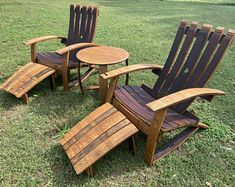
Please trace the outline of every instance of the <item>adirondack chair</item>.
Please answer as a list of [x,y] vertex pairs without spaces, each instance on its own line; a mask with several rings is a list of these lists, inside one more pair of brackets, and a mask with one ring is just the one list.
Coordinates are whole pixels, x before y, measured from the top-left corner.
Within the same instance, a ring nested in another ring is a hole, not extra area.
[[[80,75],[80,68],[88,65],[79,63],[76,57],[76,53],[80,50],[84,48],[97,45],[92,42],[95,33],[97,17],[99,13],[98,9],[95,7],[89,7],[71,4],[70,7],[70,17],[68,34],[68,38],[63,37],[59,36],[45,36],[37,38],[32,39],[25,42],[24,43],[31,46],[31,61],[39,63],[53,68],[62,73],[63,85],[64,90],[67,91],[69,90],[69,70],[77,68],[78,70],[78,81],[81,89],[81,82],[85,80],[91,73],[95,71],[95,67],[89,66],[89,69],[84,73],[82,77]],[[67,46],[55,52],[36,52],[36,44],[40,42],[47,41],[54,39],[61,39],[61,43],[65,44]]]
[[[105,101],[111,103],[131,121],[136,127],[147,135],[146,149],[145,154],[145,162],[151,166],[158,160],[173,151],[183,143],[195,132],[200,128],[205,129],[209,127],[200,122],[198,118],[187,110],[190,104],[194,101],[197,96],[210,101],[216,95],[224,95],[225,92],[215,89],[204,88],[209,79],[224,55],[225,52],[231,44],[235,34],[235,30],[229,30],[225,36],[223,27],[217,27],[214,32],[211,25],[204,24],[200,29],[195,21],[190,26],[183,20],[179,27],[169,54],[164,66],[152,64],[138,64],[114,70],[101,75],[103,79],[110,79],[109,89]],[[128,85],[122,86],[117,86],[118,79],[121,75],[132,72],[146,69],[152,69],[152,72],[159,76],[153,88],[145,85],[139,86],[132,86]],[[182,131],[166,143],[161,146],[156,146],[160,139],[160,135],[167,132],[171,132],[177,129],[182,129]]]

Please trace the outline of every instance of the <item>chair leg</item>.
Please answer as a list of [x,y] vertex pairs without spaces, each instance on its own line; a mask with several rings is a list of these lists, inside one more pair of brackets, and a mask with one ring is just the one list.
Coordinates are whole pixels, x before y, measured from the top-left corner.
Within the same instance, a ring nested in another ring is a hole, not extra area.
[[155,155],[156,145],[159,139],[161,131],[160,133],[160,131],[161,127],[167,111],[166,109],[161,109],[163,110],[156,111],[154,115],[153,121],[151,125],[151,131],[148,132],[147,137],[146,147],[145,156],[145,162],[151,166],[154,164]]
[[26,94],[22,96],[23,102],[28,105],[29,103],[28,93],[26,93]]
[[63,60],[62,71],[63,87],[64,91],[69,91],[69,82],[68,75],[69,71],[68,66],[69,57],[69,53],[67,53],[63,55]]
[[136,135],[132,135],[128,140],[129,145],[129,149],[133,156],[135,156],[136,152],[135,136]]
[[50,88],[52,92],[54,92],[56,87],[55,84],[55,74],[52,74],[49,78],[50,84]]
[[80,68],[81,70],[80,62],[78,66],[77,65],[78,75],[78,81],[80,90],[82,93],[83,95],[84,91],[83,93],[83,88],[81,79]]
[[156,149],[157,142],[158,140],[159,134],[151,134],[153,135],[148,135],[146,144],[145,155],[144,159],[146,163],[150,166],[152,166],[154,162],[155,153]]

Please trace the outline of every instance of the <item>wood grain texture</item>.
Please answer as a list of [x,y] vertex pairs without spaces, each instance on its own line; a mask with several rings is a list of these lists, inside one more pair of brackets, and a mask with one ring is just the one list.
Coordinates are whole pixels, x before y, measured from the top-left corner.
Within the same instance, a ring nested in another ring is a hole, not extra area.
[[125,74],[137,71],[148,69],[162,69],[163,67],[162,65],[150,64],[134,64],[136,65],[131,65],[123,67],[107,72],[106,73],[101,75],[102,78],[104,79],[108,79]]
[[[116,101],[114,105],[116,107],[126,115],[127,113],[133,113],[134,118],[136,118],[140,121],[141,119],[142,123],[140,124],[144,124],[150,127],[153,120],[154,115],[154,111],[149,108],[146,104],[150,102],[155,100],[156,99],[152,97],[140,87],[128,86],[124,86],[122,87],[118,87],[115,91],[115,99]],[[177,113],[176,111],[169,109],[168,110],[164,120],[161,129],[162,132],[166,132],[174,130],[178,128],[187,127],[195,125],[198,121],[197,117],[188,112],[187,115]],[[128,114],[128,118],[132,123],[136,125],[137,121],[129,114]],[[120,109],[116,102],[120,102],[121,106],[125,107],[125,110]],[[127,110],[129,111],[124,111]]]
[[[53,68],[59,71],[59,70],[61,71],[62,70],[63,62],[63,55],[60,55],[55,52],[40,52],[36,54],[37,62],[41,63],[40,64],[48,66]],[[76,68],[78,66],[78,62],[69,60],[68,63],[68,68],[71,69]]]
[[138,131],[136,127],[121,113],[110,104],[109,103],[105,103],[90,114],[72,128],[60,141],[60,142],[67,154],[77,174],[79,174],[85,170],[90,167],[99,159],[119,144],[130,137]]
[[[105,101],[108,88],[108,84],[107,80],[105,80],[100,77],[99,78],[99,93],[101,101],[101,103],[102,105]],[[107,65],[100,65],[99,68],[99,73],[100,75],[106,72],[107,72]]]
[[155,111],[169,107],[170,107],[186,100],[197,97],[207,95],[225,95],[225,92],[221,91],[221,90],[205,88],[189,88],[191,89],[187,89],[176,92],[172,94],[170,94],[152,102],[148,103],[147,106],[152,109],[151,110]]
[[23,42],[24,44],[29,45],[35,44],[41,42],[50,40],[55,39],[67,39],[65,37],[61,36],[56,36],[52,35],[50,36],[44,36],[28,40],[28,41]]
[[89,47],[98,46],[98,44],[92,43],[76,43],[78,44],[73,44],[65,47],[65,48],[60,49],[56,51],[57,54],[62,55],[65,53],[69,52],[76,49],[80,49],[85,47]]
[[95,47],[92,47],[85,49],[82,50],[77,53],[77,58],[81,61],[89,64],[96,65],[109,65],[119,63],[125,61],[127,58],[128,60],[129,55],[127,51],[123,49],[109,46],[99,46]]
[[160,75],[161,75],[158,79],[153,88],[153,92],[157,93],[159,89],[165,80],[167,75],[171,68],[173,63],[174,63],[177,56],[177,53],[180,47],[180,45],[183,39],[186,29],[187,25],[186,21],[182,20],[177,31],[176,35],[171,48],[169,54],[167,58],[163,69]]
[[5,81],[3,83],[0,87],[0,89],[2,89],[14,95],[18,98],[22,97],[24,95],[36,85],[43,80],[48,77],[55,73],[55,70],[49,67],[39,64],[31,62],[21,68],[17,71],[10,77]]

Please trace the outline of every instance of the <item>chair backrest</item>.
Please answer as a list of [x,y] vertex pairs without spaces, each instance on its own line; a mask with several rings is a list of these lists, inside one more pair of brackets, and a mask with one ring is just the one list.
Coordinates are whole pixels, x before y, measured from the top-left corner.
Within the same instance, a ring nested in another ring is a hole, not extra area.
[[[152,90],[152,95],[157,98],[160,98],[171,93],[176,92],[183,89],[197,87],[204,87],[224,55],[225,52],[231,44],[232,41],[235,34],[235,30],[229,30],[225,36],[224,32],[224,28],[218,27],[212,32],[212,25],[204,24],[201,28],[197,28],[197,23],[193,21],[190,27],[185,21],[181,21],[181,22],[169,54],[162,71],[159,77]],[[179,112],[184,112],[189,105],[190,105],[192,101],[189,101],[178,105],[174,108]]]
[[[75,5],[71,4],[70,7],[70,17],[68,34],[67,41],[66,45],[68,46],[76,43],[80,43],[84,42],[87,43],[91,43],[93,39],[95,33],[96,25],[97,18],[99,14],[99,10],[96,7]],[[72,60],[76,60],[76,55],[77,51],[76,50],[72,52],[71,51],[70,58]]]

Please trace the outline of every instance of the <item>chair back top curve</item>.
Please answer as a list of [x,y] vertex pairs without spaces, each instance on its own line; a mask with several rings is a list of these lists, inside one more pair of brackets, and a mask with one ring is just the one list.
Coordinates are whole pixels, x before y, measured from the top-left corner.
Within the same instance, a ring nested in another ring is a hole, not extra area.
[[[231,44],[233,40],[235,34],[235,30],[230,29],[225,35],[224,32],[224,28],[218,27],[212,32],[212,25],[203,24],[201,28],[198,28],[198,23],[194,22],[189,26],[185,21],[181,21],[169,54],[166,61],[161,73],[151,92],[151,95],[156,98],[160,98],[164,96],[178,91],[183,89],[197,87],[204,87],[211,76],[224,55],[226,51]],[[177,105],[175,108],[178,112],[183,112],[190,105],[192,101]]]
[[[99,14],[99,11],[97,7],[88,6],[83,6],[71,4],[70,7],[70,14],[69,27],[67,41],[66,46],[68,46],[77,43],[84,43],[82,42],[88,43],[92,43],[93,39],[95,33],[97,18]],[[76,61],[76,55],[77,51],[75,50],[71,52],[70,56],[70,60],[72,60]]]

